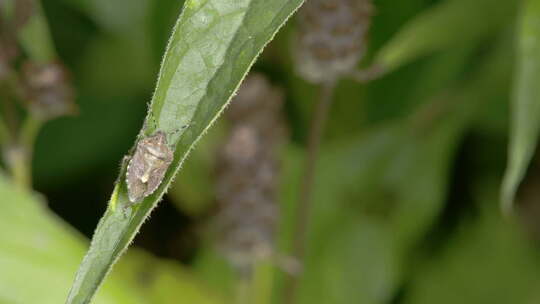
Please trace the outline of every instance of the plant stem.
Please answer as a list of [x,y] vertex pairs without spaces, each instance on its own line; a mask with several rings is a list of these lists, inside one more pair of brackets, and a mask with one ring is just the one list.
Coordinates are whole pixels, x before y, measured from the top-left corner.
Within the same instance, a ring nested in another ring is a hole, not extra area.
[[32,115],[29,115],[22,126],[19,137],[19,140],[22,146],[29,148],[31,152],[40,129],[43,123],[42,120],[36,118]]
[[249,302],[249,284],[250,286],[248,279],[244,278],[241,278],[237,280],[235,294],[235,299],[234,303],[239,304],[248,304]]
[[250,304],[267,304],[271,303],[271,298],[273,270],[273,265],[268,261],[259,261],[254,267],[251,280],[251,300]]
[[42,121],[35,118],[29,115],[22,126],[17,143],[13,142],[7,146],[6,157],[12,176],[16,184],[26,188],[30,188],[32,184],[31,167],[34,143],[38,133],[42,125]]
[[239,277],[236,286],[236,295],[235,304],[267,304],[271,303],[273,276],[274,266],[271,261],[264,259],[260,259],[252,266],[250,271]]
[[[321,87],[321,93],[315,109],[311,123],[309,134],[307,152],[297,208],[296,215],[296,225],[293,232],[293,253],[299,263],[303,263],[308,224],[312,207],[312,195],[316,169],[316,166],[320,148],[321,140],[328,117],[329,110],[333,99],[333,94],[335,82],[324,83]],[[290,276],[289,283],[286,287],[285,294],[285,303],[293,304],[295,300],[298,281],[298,277]]]

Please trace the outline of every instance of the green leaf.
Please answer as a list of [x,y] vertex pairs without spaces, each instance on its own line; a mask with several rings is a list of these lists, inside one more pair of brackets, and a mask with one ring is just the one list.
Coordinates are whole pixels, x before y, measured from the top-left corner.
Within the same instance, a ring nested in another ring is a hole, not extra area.
[[540,0],[528,0],[523,8],[519,23],[517,63],[512,104],[512,115],[508,162],[502,188],[502,197],[501,202],[503,210],[507,213],[511,212],[514,199],[519,184],[524,177],[529,163],[535,151],[538,134],[540,130],[540,17]]
[[[72,276],[87,245],[87,241],[48,209],[41,196],[27,192],[15,186],[4,176],[0,174],[0,243],[0,303],[31,303],[52,304],[61,303],[65,297],[66,290],[71,282]],[[189,303],[217,303],[209,293],[177,263],[159,260],[141,251],[131,250],[115,269],[109,281],[96,297],[96,303],[135,304],[146,304],[169,303],[171,298],[183,297]],[[141,281],[141,275],[146,279]]]
[[[44,206],[45,202],[36,195],[31,195],[10,183],[5,175],[0,175],[0,203],[2,210],[0,214],[0,274],[0,303],[28,303],[35,302],[38,298],[40,303],[57,303],[65,297],[65,291],[60,288],[50,288],[51,284],[58,287],[63,286],[69,286],[71,274],[77,264],[77,257],[84,252],[83,238],[70,231],[69,227],[53,216]],[[105,303],[114,303],[105,295],[99,298]]]
[[183,12],[180,16],[169,44],[163,63],[154,97],[150,106],[147,122],[141,131],[141,135],[148,135],[160,130],[169,134],[169,144],[176,147],[173,162],[159,188],[136,206],[128,207],[127,190],[124,181],[126,167],[122,167],[119,178],[121,182],[116,185],[108,209],[98,225],[89,250],[80,267],[66,303],[89,303],[96,291],[115,262],[126,249],[144,221],[163,195],[188,153],[200,137],[210,126],[224,108],[258,55],[287,19],[301,4],[303,0],[242,0],[231,2],[215,0],[190,0],[185,3]]
[[476,204],[481,205],[480,216],[473,221],[466,221],[450,239],[446,241],[442,251],[429,259],[424,258],[416,273],[410,283],[403,303],[409,304],[426,304],[430,303],[451,304],[456,303],[495,304],[514,303],[518,304],[537,303],[540,296],[538,285],[540,281],[538,270],[540,265],[538,251],[531,239],[527,238],[519,223],[503,219],[493,204],[497,197],[497,181],[485,183],[485,179],[478,182],[481,189],[476,190]]
[[481,40],[496,32],[508,24],[514,14],[518,1],[512,0],[446,0],[425,11],[411,21],[401,30],[380,50],[375,59],[375,64],[382,66],[388,72],[418,58],[439,50],[450,49],[463,44]]

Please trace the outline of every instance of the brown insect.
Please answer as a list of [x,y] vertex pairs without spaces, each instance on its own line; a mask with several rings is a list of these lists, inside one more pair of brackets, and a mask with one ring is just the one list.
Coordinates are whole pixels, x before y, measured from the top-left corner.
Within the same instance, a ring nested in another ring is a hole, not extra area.
[[138,142],[136,148],[135,152],[129,161],[127,169],[126,180],[128,191],[128,195],[130,202],[135,203],[150,195],[155,191],[162,181],[167,170],[173,159],[173,152],[168,145],[165,132],[159,131],[153,135],[145,137]]

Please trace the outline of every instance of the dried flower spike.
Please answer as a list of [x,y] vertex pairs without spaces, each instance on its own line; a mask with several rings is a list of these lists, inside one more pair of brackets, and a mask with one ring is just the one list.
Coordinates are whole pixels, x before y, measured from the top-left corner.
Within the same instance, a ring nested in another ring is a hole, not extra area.
[[274,228],[278,213],[276,198],[277,176],[279,171],[277,150],[284,137],[284,129],[280,111],[283,100],[281,91],[271,86],[265,78],[258,74],[252,74],[243,84],[227,112],[231,127],[230,133],[219,155],[217,173],[217,198],[220,209],[218,216],[218,222],[220,237],[219,245],[223,253],[240,272],[245,273],[256,260],[270,257],[273,253],[273,242]]
[[308,0],[298,13],[298,32],[294,42],[294,55],[297,71],[302,77],[311,82],[316,83],[332,82],[341,77],[353,73],[359,61],[365,53],[366,37],[370,24],[370,19],[373,9],[371,0]]
[[128,191],[128,195],[130,202],[135,203],[150,195],[155,191],[162,181],[168,168],[172,162],[173,158],[173,152],[168,145],[165,132],[159,131],[153,135],[145,137],[138,142],[134,154],[129,161],[126,176],[126,180]]
[[28,103],[29,109],[36,117],[43,119],[51,119],[59,116],[71,114],[76,111],[76,106],[74,102],[74,95],[73,90],[69,82],[68,74],[64,67],[58,63],[40,64],[28,62],[23,65],[23,77],[25,97]]

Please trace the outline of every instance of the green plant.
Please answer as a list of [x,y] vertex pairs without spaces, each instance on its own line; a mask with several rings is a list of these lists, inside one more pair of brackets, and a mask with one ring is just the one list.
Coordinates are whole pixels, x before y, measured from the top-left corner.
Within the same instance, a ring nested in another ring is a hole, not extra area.
[[[301,0],[46,0],[0,0],[0,304],[67,303],[339,304],[470,303],[479,304],[538,303],[540,224],[540,168],[538,146],[539,0],[376,0],[311,0],[302,6]],[[140,199],[129,199],[127,183],[139,189],[146,178],[162,181]],[[141,154],[157,144],[165,153],[157,159]],[[142,164],[159,170],[134,172]],[[253,64],[252,82],[244,79]],[[301,11],[286,23],[298,6]],[[162,140],[148,143],[148,137]]]
[[[300,1],[275,1],[249,0],[232,3],[224,3],[220,1],[205,1],[191,0],[186,2],[174,30],[165,55],[155,93],[148,112],[147,121],[139,136],[147,136],[159,131],[171,134],[168,144],[175,147],[173,161],[158,189],[151,195],[134,205],[127,199],[127,188],[124,181],[127,165],[123,164],[107,210],[96,230],[89,251],[84,259],[78,272],[66,303],[88,303],[115,262],[125,250],[146,218],[164,193],[189,152],[222,111],[262,49],[286,20],[302,2]],[[174,132],[184,127],[188,128],[178,133]],[[155,126],[150,122],[155,120]]]

